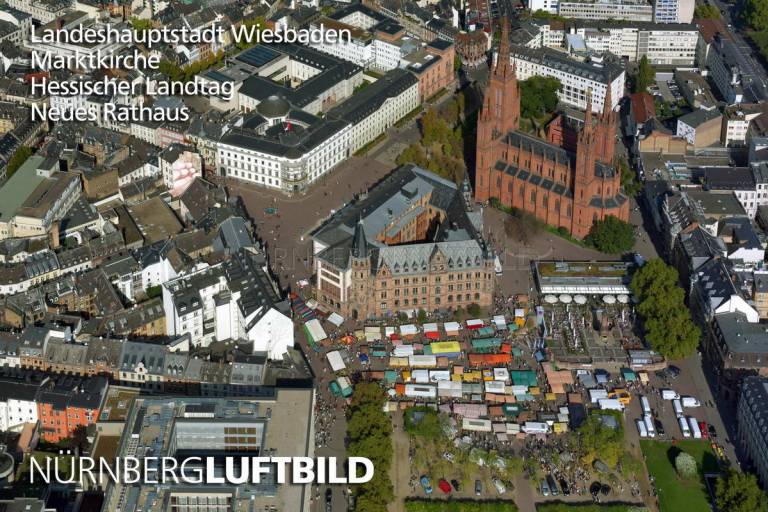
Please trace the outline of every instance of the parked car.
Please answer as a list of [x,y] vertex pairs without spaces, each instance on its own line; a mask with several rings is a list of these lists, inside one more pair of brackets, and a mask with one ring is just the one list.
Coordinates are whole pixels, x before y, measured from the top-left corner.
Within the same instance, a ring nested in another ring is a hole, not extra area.
[[709,439],[709,435],[707,425],[707,423],[703,421],[699,421],[699,426],[702,436],[703,439]]
[[332,490],[331,488],[327,488],[325,494],[325,512],[332,512]]
[[425,493],[428,495],[432,494],[433,490],[430,481],[426,475],[424,475],[420,477],[420,483]]
[[668,365],[667,369],[672,379],[676,379],[680,376],[682,372],[679,367],[678,367],[674,365]]
[[708,428],[709,437],[714,440],[715,439],[717,439],[717,432],[714,426],[715,425],[710,424],[709,423]]
[[447,480],[443,479],[439,479],[438,486],[442,492],[443,491],[446,494],[450,494],[450,493],[452,489],[450,485]]
[[460,490],[460,484],[458,480],[454,479],[453,478],[450,482],[450,483],[455,490],[455,491],[459,492]]
[[655,428],[659,437],[664,437],[665,435],[665,431],[662,422],[659,420],[657,418],[654,422],[655,426]]
[[559,492],[556,481],[555,481],[554,477],[550,474],[549,473],[546,477],[547,483],[550,489],[551,495],[554,496],[558,496]]
[[493,484],[499,494],[503,494],[507,491],[503,483],[500,479],[496,478],[495,477],[492,481]]
[[481,480],[477,479],[479,480],[475,480],[474,491],[475,489],[475,494],[476,496],[480,496],[482,493],[482,484]]
[[546,480],[547,479],[542,479],[540,483],[540,487],[541,493],[544,496],[549,496],[550,494],[550,489]]
[[570,494],[570,489],[568,484],[565,479],[561,478],[559,481],[560,488],[564,496],[569,496]]

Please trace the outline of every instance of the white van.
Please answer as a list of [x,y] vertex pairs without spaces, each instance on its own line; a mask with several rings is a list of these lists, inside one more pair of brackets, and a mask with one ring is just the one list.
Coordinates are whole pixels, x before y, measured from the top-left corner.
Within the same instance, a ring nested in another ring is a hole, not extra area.
[[680,426],[683,437],[687,438],[691,436],[691,432],[687,421],[685,417],[678,417],[678,421]]

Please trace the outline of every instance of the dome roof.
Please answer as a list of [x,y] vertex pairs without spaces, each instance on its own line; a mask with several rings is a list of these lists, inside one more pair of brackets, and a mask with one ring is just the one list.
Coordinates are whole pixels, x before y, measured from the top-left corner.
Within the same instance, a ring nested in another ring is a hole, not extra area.
[[285,117],[290,109],[290,104],[284,99],[276,95],[272,95],[258,104],[256,108],[259,114],[267,118],[272,118]]

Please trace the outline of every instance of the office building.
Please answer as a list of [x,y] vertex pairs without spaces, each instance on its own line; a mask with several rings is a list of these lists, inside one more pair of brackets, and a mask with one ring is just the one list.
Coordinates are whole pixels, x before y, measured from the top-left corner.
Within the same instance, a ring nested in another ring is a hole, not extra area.
[[[182,462],[192,457],[213,458],[216,475],[223,475],[223,457],[314,457],[314,402],[312,389],[271,389],[263,389],[254,399],[190,398],[135,398],[126,419],[126,425],[119,442],[116,454],[121,457],[140,456],[151,452],[153,457],[170,457]],[[310,511],[310,485],[277,484],[276,467],[262,477],[259,483],[198,485],[180,483],[167,485],[108,483],[102,511],[137,512],[151,510],[171,510],[179,512],[275,510]],[[187,461],[188,472],[204,468],[204,463],[194,464]]]

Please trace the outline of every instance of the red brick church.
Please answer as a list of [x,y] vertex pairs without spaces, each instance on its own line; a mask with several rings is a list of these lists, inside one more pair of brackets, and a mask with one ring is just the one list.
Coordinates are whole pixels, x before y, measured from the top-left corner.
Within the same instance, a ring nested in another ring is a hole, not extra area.
[[570,137],[562,132],[571,128],[562,126],[562,119],[556,130],[549,130],[549,141],[519,130],[520,112],[520,92],[514,68],[510,62],[509,27],[505,20],[496,63],[492,69],[477,127],[477,160],[475,178],[476,201],[484,202],[494,197],[506,206],[525,210],[550,225],[567,228],[575,237],[582,238],[587,235],[594,221],[612,215],[627,222],[629,215],[629,201],[621,189],[619,172],[613,165],[617,125],[617,114],[611,110],[610,87],[607,93],[604,111],[594,120],[589,97],[583,127],[569,138],[576,140],[575,148],[563,142]]

